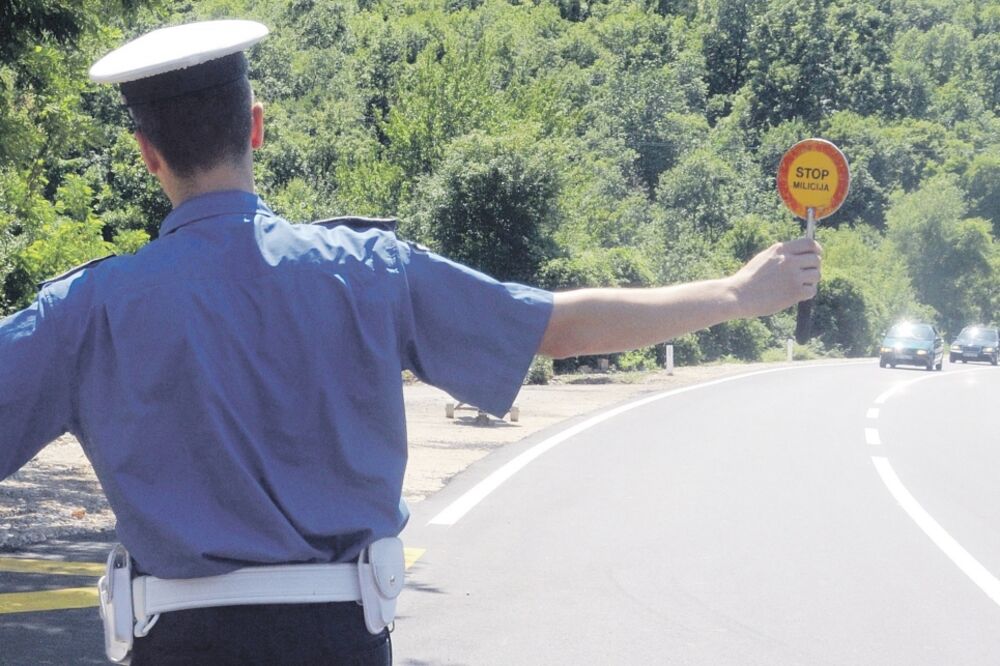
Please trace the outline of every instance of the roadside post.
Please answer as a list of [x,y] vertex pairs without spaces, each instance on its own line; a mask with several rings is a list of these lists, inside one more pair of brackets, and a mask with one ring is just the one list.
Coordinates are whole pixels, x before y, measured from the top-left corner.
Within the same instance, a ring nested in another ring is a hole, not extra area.
[[[848,194],[850,183],[850,170],[845,156],[832,142],[817,138],[810,138],[796,143],[784,154],[779,165],[777,177],[777,187],[779,195],[786,206],[794,215],[806,220],[806,237],[814,239],[817,222],[835,212],[841,205]],[[811,336],[813,299],[799,303],[797,313],[795,339],[800,344],[804,344]]]

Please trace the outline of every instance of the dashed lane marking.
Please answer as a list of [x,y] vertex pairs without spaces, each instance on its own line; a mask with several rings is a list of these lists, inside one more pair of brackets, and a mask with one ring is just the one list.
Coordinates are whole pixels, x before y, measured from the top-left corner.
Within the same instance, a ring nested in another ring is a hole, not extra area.
[[881,443],[878,430],[874,428],[865,428],[865,435],[866,443],[870,445],[880,445]]

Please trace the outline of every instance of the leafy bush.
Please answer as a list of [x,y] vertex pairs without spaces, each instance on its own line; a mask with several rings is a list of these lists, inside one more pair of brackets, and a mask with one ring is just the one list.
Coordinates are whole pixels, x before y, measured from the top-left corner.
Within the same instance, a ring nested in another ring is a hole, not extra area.
[[770,363],[784,362],[787,361],[787,349],[783,347],[779,348],[772,347],[764,350],[761,355],[760,361]]
[[696,334],[690,333],[673,339],[666,343],[674,346],[674,361],[675,365],[697,365],[703,362],[704,357]]
[[648,286],[653,283],[653,275],[640,252],[634,248],[610,248],[585,251],[572,257],[561,257],[550,260],[541,267],[538,278],[541,285],[549,290],[588,287],[635,287]]
[[805,345],[795,344],[793,350],[793,360],[814,360],[822,357],[826,355],[820,342],[814,339],[807,342]]
[[616,367],[622,371],[638,371],[655,369],[657,366],[657,356],[655,347],[650,347],[628,351],[614,356],[613,361]]
[[771,338],[771,333],[762,321],[755,319],[743,319],[723,323],[696,333],[702,351],[706,360],[717,360],[729,355],[747,361],[758,361],[762,353],[769,345]]
[[861,289],[849,279],[844,277],[837,277],[821,282],[813,308],[813,334],[817,336],[828,349],[839,348],[848,356],[862,356],[869,352],[872,330],[866,311],[866,303]]
[[543,356],[536,356],[533,360],[531,365],[525,378],[524,383],[530,385],[545,385],[549,384],[554,375],[553,359]]

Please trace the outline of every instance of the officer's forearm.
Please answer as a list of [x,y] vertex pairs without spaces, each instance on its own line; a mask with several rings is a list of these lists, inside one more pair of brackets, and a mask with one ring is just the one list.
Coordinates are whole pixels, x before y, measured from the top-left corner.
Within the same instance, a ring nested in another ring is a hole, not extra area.
[[771,314],[802,300],[814,297],[820,277],[821,247],[808,237],[782,243],[777,243],[759,253],[731,277],[653,289],[586,289],[556,294],[553,312],[538,353],[558,358],[577,355],[618,352],[657,343],[731,319]]
[[540,354],[558,358],[579,355],[617,352],[651,345],[743,315],[733,281],[727,278],[653,289],[583,289],[555,294],[553,311],[539,350]]

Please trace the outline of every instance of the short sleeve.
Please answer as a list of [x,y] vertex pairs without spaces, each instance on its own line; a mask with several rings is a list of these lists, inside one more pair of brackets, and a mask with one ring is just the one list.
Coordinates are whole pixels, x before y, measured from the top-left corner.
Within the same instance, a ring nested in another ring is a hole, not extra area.
[[26,463],[43,447],[68,429],[71,412],[70,408],[68,372],[50,311],[41,295],[31,306],[0,320],[0,428],[0,479],[7,477]]
[[424,381],[446,391],[458,400],[497,415],[503,415],[513,403],[540,344],[551,314],[553,298],[551,292],[515,283],[501,283],[481,273],[410,244],[400,243],[400,256],[407,282],[408,310],[404,315],[403,348],[404,365]]

